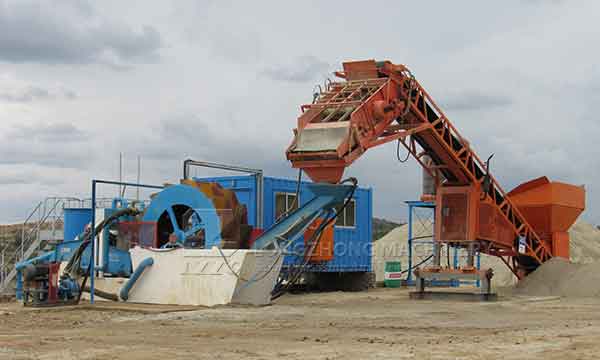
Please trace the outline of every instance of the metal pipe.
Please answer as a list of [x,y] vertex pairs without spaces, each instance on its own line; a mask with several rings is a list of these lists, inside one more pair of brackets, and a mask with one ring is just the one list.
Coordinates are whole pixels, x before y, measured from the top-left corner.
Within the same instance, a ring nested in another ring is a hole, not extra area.
[[22,300],[23,296],[23,284],[22,275],[20,271],[17,271],[16,276],[16,283],[15,294],[16,300]]
[[[123,154],[121,151],[119,154],[119,182],[122,182],[122,172],[123,168],[122,165]],[[117,197],[121,197],[122,189],[122,188],[120,185],[118,188],[118,193]]]
[[412,279],[412,263],[413,237],[413,218],[412,220],[413,214],[413,205],[409,203],[408,231],[408,266],[407,283],[410,283]]
[[16,276],[16,288],[15,295],[17,300],[21,300],[23,295],[23,281],[22,270],[28,265],[40,262],[40,263],[51,262],[56,260],[54,256],[55,254],[54,252],[50,252],[43,255],[24,261],[19,262],[15,264]]
[[[152,266],[154,262],[153,258],[149,257],[141,262],[135,270],[129,279],[125,284],[121,290],[119,295],[122,300],[127,301],[129,296],[129,293],[131,289],[135,284],[146,268]],[[90,290],[93,291],[93,289]]]
[[[126,186],[147,188],[160,189],[164,189],[164,186],[155,185],[143,184],[139,184],[127,182],[123,182],[106,180],[96,180],[98,179],[92,181],[94,182],[92,183],[99,184],[119,185]],[[92,202],[94,202],[94,198],[92,198]]]
[[458,268],[459,257],[458,256],[459,247],[457,246],[455,246],[454,249],[454,255],[453,264],[453,268],[456,269]]
[[473,267],[474,265],[474,254],[475,250],[474,243],[472,242],[470,242],[467,247],[467,252],[468,250],[467,257],[467,266],[469,267]]
[[211,162],[192,160],[194,159],[185,159],[183,166],[183,179],[190,179],[189,170],[190,166],[195,166],[218,169],[252,174],[256,176],[257,182],[257,203],[256,218],[257,216],[256,224],[258,228],[263,228],[263,204],[264,178],[262,169],[257,169]]
[[5,254],[4,248],[3,250],[0,257],[0,285],[2,285],[4,281],[4,252]]
[[92,211],[91,224],[92,222],[91,231],[91,253],[90,274],[89,272],[90,280],[90,303],[93,304],[94,302],[95,280],[94,282],[95,274],[95,240],[96,236],[95,229],[96,192],[96,184],[105,184],[121,186],[143,187],[146,188],[163,189],[164,186],[151,185],[143,184],[138,184],[116,181],[100,180],[92,179],[92,192],[91,205]]
[[90,270],[89,274],[90,280],[90,303],[94,305],[95,273],[94,265],[95,261],[95,257],[94,255],[95,249],[95,236],[96,238],[95,229],[96,225],[95,222],[96,200],[96,180],[92,180],[92,186],[91,215],[91,248],[90,265],[89,263]]
[[[477,270],[480,270],[481,268],[481,253],[478,249],[477,254],[477,260],[476,264]],[[481,281],[479,278],[476,282],[476,285],[478,288],[481,287]]]
[[441,263],[441,243],[435,240],[434,239],[433,246],[433,255],[434,255],[433,259],[433,263],[435,267],[440,267]]
[[[136,181],[139,185],[140,182],[141,174],[141,157],[139,154],[137,157],[137,176]],[[139,187],[136,187],[136,200],[139,201]]]

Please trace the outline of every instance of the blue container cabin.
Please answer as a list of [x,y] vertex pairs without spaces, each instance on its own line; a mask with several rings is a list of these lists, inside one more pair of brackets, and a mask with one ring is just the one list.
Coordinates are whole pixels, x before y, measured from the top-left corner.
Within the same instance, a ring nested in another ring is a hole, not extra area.
[[[307,271],[314,272],[371,272],[372,216],[372,189],[359,187],[354,193],[352,201],[338,218],[334,227],[334,258],[330,261],[317,264],[309,264]],[[263,228],[267,229],[272,226],[280,215],[292,209],[297,187],[297,180],[268,177],[263,177],[263,203],[262,220]],[[259,214],[258,203],[257,178],[251,175],[195,178],[196,181],[209,182],[217,182],[225,188],[235,190],[238,200],[247,207],[249,224],[256,227]],[[303,204],[310,200],[313,196],[308,187],[309,182],[302,181],[300,188],[299,203]],[[284,271],[291,266],[302,263],[302,255],[287,255],[284,261]],[[295,254],[304,254],[304,238],[300,237],[291,247]]]

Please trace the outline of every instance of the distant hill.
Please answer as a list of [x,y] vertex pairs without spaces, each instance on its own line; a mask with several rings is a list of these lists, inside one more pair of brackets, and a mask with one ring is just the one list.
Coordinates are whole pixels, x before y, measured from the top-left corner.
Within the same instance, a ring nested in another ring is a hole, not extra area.
[[[7,249],[7,254],[12,250],[13,252],[16,248],[21,236],[22,224],[12,224],[10,225],[0,225],[0,253],[3,249]],[[393,229],[404,224],[403,222],[396,222],[374,217],[372,221],[373,241],[375,241],[384,236]]]
[[22,226],[21,224],[13,224],[9,225],[0,225],[0,253],[4,253],[5,258],[4,259],[6,267],[5,270],[7,271],[11,269],[14,265],[14,260],[13,255],[17,249],[19,243],[21,238]]
[[405,223],[399,223],[387,220],[374,217],[372,222],[373,242],[384,236],[393,229],[404,224]]
[[22,229],[22,224],[11,224],[9,225],[0,225],[0,251],[5,247],[12,247],[18,241],[20,241],[20,237]]

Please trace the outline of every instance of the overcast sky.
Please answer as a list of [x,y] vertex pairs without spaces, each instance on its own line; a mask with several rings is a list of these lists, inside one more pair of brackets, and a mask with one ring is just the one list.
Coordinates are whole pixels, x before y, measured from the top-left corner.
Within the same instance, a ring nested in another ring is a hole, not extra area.
[[[600,24],[600,1],[432,1],[356,2],[154,1],[0,1],[0,223],[21,221],[36,202],[49,195],[89,197],[92,178],[117,179],[119,151],[125,154],[125,180],[135,180],[137,154],[142,156],[142,181],[148,183],[175,182],[181,175],[181,163],[185,157],[263,168],[267,175],[293,178],[296,173],[285,160],[285,152],[302,103],[310,102],[314,85],[323,82],[344,60],[383,59],[406,64],[482,157],[495,153],[492,170],[507,192],[519,183],[543,175],[559,181],[586,185],[588,206],[583,218],[600,224],[599,157],[600,128],[594,105],[600,105]],[[420,193],[420,170],[413,159],[407,164],[397,164],[393,143],[369,151],[347,172],[374,191],[374,215],[394,219],[406,219],[405,200],[417,199]]]

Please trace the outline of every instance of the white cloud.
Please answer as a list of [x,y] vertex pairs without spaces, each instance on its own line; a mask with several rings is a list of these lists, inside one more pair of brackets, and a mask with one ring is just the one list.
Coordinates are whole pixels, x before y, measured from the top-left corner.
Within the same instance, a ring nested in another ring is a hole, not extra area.
[[[115,178],[119,150],[130,159],[143,155],[143,181],[158,183],[177,180],[185,156],[263,168],[268,175],[295,177],[284,156],[301,104],[311,101],[313,86],[341,67],[341,61],[374,58],[408,64],[419,80],[483,158],[494,152],[493,172],[507,190],[536,176],[548,175],[555,180],[588,185],[588,208],[585,218],[600,224],[600,192],[596,192],[594,181],[600,177],[596,140],[600,135],[595,109],[600,98],[600,70],[595,60],[600,52],[594,45],[600,38],[595,18],[600,8],[597,2],[564,2],[438,3],[434,12],[430,3],[390,4],[373,14],[366,14],[363,6],[325,2],[281,3],[180,1],[171,6],[161,2],[142,1],[127,3],[114,0],[98,2],[43,3],[40,7],[0,1],[0,30],[0,42],[9,51],[0,53],[0,72],[13,72],[24,84],[0,89],[16,98],[39,100],[15,103],[0,102],[0,139],[0,160],[9,166],[47,169],[36,173],[42,179],[57,170],[64,178],[51,188],[67,195],[73,191],[89,191],[89,178]],[[413,161],[406,165],[395,164],[394,144],[370,150],[347,173],[358,177],[362,185],[374,187],[374,214],[400,220],[406,216],[403,201],[420,197],[420,170]],[[21,199],[43,198],[42,190],[21,184],[0,189],[0,196],[7,205],[17,201],[12,192],[18,186]],[[82,95],[76,101],[42,101],[44,89],[61,100],[61,87]],[[14,218],[10,204],[0,209],[0,220]],[[74,129],[45,128],[49,124],[73,125]],[[15,131],[30,132],[32,140],[23,140]],[[43,90],[36,93],[26,96],[29,84]],[[69,66],[74,64],[106,64],[110,67]],[[80,143],[65,140],[71,137],[86,139]],[[16,181],[21,171],[5,177]],[[130,71],[116,72],[110,69],[125,67]],[[60,141],[55,133],[67,134]],[[160,52],[161,62],[154,61]]]
[[158,50],[161,46],[160,34],[152,26],[146,26],[136,29],[100,16],[90,2],[58,1],[47,1],[37,2],[4,0],[0,4],[0,60],[16,63],[69,64],[80,64],[101,63],[117,68],[127,67],[132,63],[155,61],[158,55]]
[[281,81],[297,82],[301,83],[315,80],[320,78],[327,73],[331,66],[326,62],[314,56],[307,55],[294,58],[292,62],[284,64],[271,64],[261,72],[263,75],[271,79]]
[[31,83],[18,79],[11,73],[0,74],[0,102],[9,103],[29,103],[39,101],[64,100],[75,100],[79,95],[74,91],[60,84],[43,85],[41,84]]

